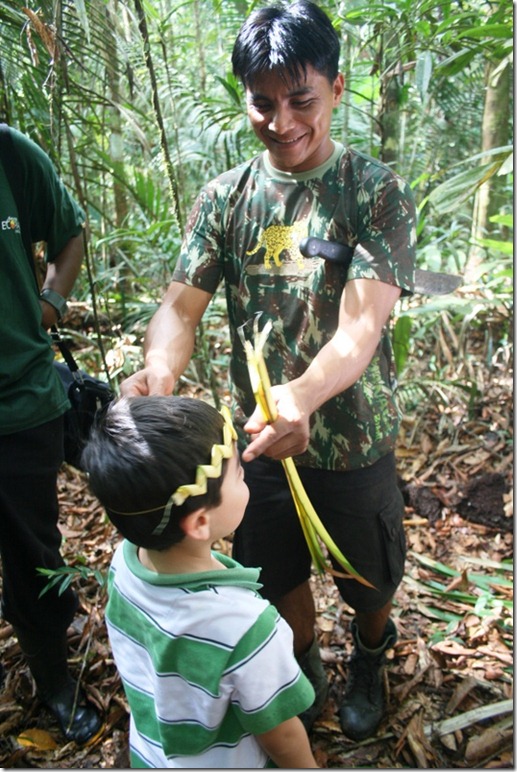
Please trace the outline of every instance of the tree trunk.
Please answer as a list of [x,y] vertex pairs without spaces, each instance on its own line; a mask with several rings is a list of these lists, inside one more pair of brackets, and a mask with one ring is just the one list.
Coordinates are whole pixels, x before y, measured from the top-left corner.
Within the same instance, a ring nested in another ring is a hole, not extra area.
[[390,69],[381,80],[381,105],[379,117],[381,140],[381,160],[395,170],[399,162],[401,117],[400,110],[400,81],[399,76],[395,69]]
[[399,45],[396,36],[389,34],[381,34],[378,56],[378,63],[380,75],[380,105],[378,113],[378,122],[381,141],[380,159],[396,171],[400,160],[400,135],[401,119],[400,104],[404,73],[400,56]]
[[[510,70],[509,64],[497,73],[499,62],[488,62],[486,68],[486,87],[482,129],[482,152],[507,145],[509,132]],[[489,234],[491,230],[490,217],[499,212],[506,200],[504,193],[504,181],[492,175],[479,189],[475,197],[471,235],[472,244],[465,269],[465,281],[474,281],[479,277],[485,257],[485,250],[478,242]]]
[[[112,186],[115,216],[115,227],[120,230],[127,225],[128,214],[130,210],[127,193],[123,132],[121,114],[117,106],[123,102],[121,91],[119,59],[117,39],[113,31],[116,27],[116,21],[113,17],[113,13],[114,9],[106,8],[107,30],[106,49],[110,54],[106,62],[106,81],[110,104],[114,106],[107,108],[109,126],[108,135],[108,151],[112,167]],[[118,288],[121,297],[123,318],[126,314],[126,298],[130,290],[130,274],[126,261],[121,261],[118,254],[112,250],[109,256],[110,267],[118,266]],[[117,248],[127,253],[132,251],[131,245],[122,241],[117,241]]]

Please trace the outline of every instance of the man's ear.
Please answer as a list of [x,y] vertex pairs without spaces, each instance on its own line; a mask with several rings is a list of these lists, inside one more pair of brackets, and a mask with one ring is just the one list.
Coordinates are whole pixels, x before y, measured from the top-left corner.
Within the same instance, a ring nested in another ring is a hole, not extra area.
[[345,82],[344,77],[342,73],[338,73],[338,74],[333,84],[333,107],[336,108],[340,104],[344,91]]
[[210,541],[210,517],[205,508],[200,508],[190,513],[183,518],[181,522],[181,527],[187,537],[195,540]]

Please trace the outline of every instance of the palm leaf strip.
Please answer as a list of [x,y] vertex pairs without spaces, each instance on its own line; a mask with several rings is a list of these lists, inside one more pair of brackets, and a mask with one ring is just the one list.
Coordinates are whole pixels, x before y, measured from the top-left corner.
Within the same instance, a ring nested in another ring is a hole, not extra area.
[[[315,568],[320,574],[326,571],[337,576],[354,579],[366,586],[375,589],[373,585],[360,575],[341,552],[324,526],[311,503],[304,488],[293,460],[291,457],[281,460],[300,522]],[[239,329],[246,356],[251,385],[256,401],[268,423],[273,423],[278,415],[275,403],[271,391],[271,385],[263,354],[264,345],[272,326],[270,321],[265,325],[262,331],[258,332],[257,319],[255,319],[254,328],[255,345],[245,339],[243,327]],[[345,573],[337,572],[327,561],[320,544],[320,539],[336,562],[344,569]]]

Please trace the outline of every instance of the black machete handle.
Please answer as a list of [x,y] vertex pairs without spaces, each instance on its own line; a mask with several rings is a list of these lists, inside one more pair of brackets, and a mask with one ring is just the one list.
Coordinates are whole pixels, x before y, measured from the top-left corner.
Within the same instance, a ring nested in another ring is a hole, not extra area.
[[304,257],[321,257],[330,261],[349,266],[353,256],[354,248],[340,243],[327,241],[316,237],[307,237],[302,240],[299,245],[299,250]]

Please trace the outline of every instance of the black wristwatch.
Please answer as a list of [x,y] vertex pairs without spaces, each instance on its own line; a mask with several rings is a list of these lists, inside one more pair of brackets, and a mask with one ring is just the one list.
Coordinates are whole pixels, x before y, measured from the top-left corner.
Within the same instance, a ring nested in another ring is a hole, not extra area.
[[52,306],[53,306],[57,313],[58,317],[58,321],[60,321],[67,311],[68,308],[66,299],[60,294],[49,288],[44,288],[40,294],[40,298]]

